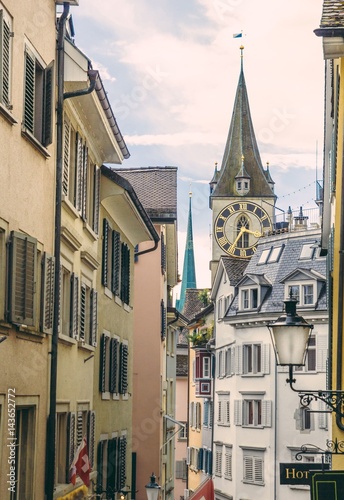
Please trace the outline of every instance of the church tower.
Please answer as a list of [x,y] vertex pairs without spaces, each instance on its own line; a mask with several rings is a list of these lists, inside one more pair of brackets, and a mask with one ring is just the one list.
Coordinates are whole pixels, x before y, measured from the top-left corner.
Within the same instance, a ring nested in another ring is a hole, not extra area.
[[276,197],[274,193],[274,185],[269,168],[265,170],[262,165],[252,122],[246,85],[243,68],[243,46],[241,46],[241,67],[232,116],[224,153],[220,170],[215,167],[215,172],[210,184],[210,207],[212,211],[212,260],[211,264],[212,276],[221,255],[247,259],[253,255],[260,237],[272,229]]
[[180,299],[176,301],[176,307],[181,313],[183,310],[185,301],[186,293],[186,289],[190,288],[197,289],[196,282],[195,264],[194,253],[193,241],[192,218],[192,213],[191,202],[192,194],[190,191],[189,196],[189,207],[188,220],[185,250],[183,267],[182,282]]

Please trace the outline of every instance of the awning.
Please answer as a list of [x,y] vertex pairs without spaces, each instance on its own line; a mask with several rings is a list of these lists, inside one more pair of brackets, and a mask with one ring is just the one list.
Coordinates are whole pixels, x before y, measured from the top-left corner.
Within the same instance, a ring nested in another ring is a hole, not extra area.
[[189,498],[191,500],[214,500],[214,487],[213,482],[211,478],[210,478],[204,482]]

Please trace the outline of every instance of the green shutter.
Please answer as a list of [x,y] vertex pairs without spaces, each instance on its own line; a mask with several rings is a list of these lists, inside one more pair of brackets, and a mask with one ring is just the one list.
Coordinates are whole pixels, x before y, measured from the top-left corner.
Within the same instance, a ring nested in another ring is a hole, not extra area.
[[95,289],[91,289],[91,308],[90,329],[90,345],[94,347],[98,346],[97,345],[97,337],[98,315],[98,293]]
[[94,211],[93,216],[93,230],[97,235],[99,232],[99,219],[100,197],[100,184],[101,172],[99,168],[95,168],[94,177],[94,203],[93,207]]
[[117,489],[116,487],[118,471],[118,453],[117,438],[114,438],[108,441],[108,446],[107,469],[107,488],[111,491],[116,491]]
[[54,307],[54,281],[55,265],[55,261],[54,257],[50,256],[45,252],[43,257],[42,268],[42,283],[41,316],[41,327],[43,332],[50,334],[52,334],[53,327]]
[[66,464],[66,483],[69,483],[69,473],[70,467],[74,459],[76,448],[75,436],[76,416],[77,415],[73,412],[68,413],[67,426],[67,448],[66,459],[67,457]]
[[113,231],[112,234],[112,292],[116,295],[120,295],[120,284],[121,254],[120,235],[117,231]]
[[70,312],[70,336],[77,340],[78,338],[78,324],[79,302],[79,280],[76,274],[74,272],[71,276],[71,300],[70,305],[71,303]]
[[101,338],[100,347],[100,361],[99,382],[99,391],[103,393],[104,392],[106,392],[106,357],[107,343],[108,337],[103,334],[102,334]]
[[35,310],[35,296],[37,268],[37,244],[35,239],[20,233],[11,231],[10,274],[10,321],[17,323],[22,323],[30,326],[34,326],[36,317]]
[[164,340],[166,336],[166,310],[163,298],[161,301],[160,307],[161,311],[161,339]]
[[54,98],[54,75],[53,68],[54,62],[52,61],[44,70],[43,102],[42,137],[42,143],[45,147],[52,143],[53,137],[53,120]]
[[118,485],[117,489],[120,490],[125,487],[126,479],[126,461],[127,441],[126,436],[121,436],[119,439],[119,468],[118,481]]
[[103,237],[102,258],[102,282],[103,286],[108,287],[109,287],[108,278],[109,255],[109,239],[108,241],[109,235],[109,224],[108,222],[104,217],[103,222]]
[[120,372],[119,389],[119,393],[121,394],[125,394],[127,393],[128,385],[128,346],[125,344],[121,343],[120,346]]
[[80,294],[81,295],[80,300],[80,325],[79,336],[80,340],[85,341],[86,325],[87,313],[86,309],[87,305],[87,291],[85,283],[81,283]]
[[35,58],[33,54],[26,47],[25,54],[25,62],[24,85],[24,111],[23,124],[26,129],[33,134],[35,129]]
[[118,351],[119,343],[117,339],[112,338],[110,342],[110,392],[114,394],[119,392],[118,391]]
[[63,156],[64,154],[63,163],[63,170],[62,187],[64,195],[68,196],[69,180],[69,173],[70,151],[70,134],[71,134],[69,121],[65,120],[64,123],[64,145]]
[[88,453],[90,465],[93,470],[94,467],[95,444],[95,412],[93,411],[88,411],[87,420],[87,437]]
[[97,490],[102,491],[103,489],[103,475],[104,455],[105,441],[100,441],[98,442],[97,451]]
[[11,51],[11,33],[10,26],[4,17],[4,11],[0,9],[0,46],[2,49],[0,56],[0,102],[9,108],[10,104],[10,73]]
[[88,168],[88,149],[86,145],[84,145],[83,148],[83,159],[82,166],[81,189],[81,213],[82,219],[86,221],[87,219],[87,190]]

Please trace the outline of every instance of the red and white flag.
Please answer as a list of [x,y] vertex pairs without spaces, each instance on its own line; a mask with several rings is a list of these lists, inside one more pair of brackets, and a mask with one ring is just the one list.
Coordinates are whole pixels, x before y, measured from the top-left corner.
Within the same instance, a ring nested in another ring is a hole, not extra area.
[[78,475],[85,485],[89,487],[90,481],[90,476],[91,469],[88,456],[87,441],[85,435],[77,450],[73,461],[70,468],[70,481],[74,486],[76,482],[76,476]]

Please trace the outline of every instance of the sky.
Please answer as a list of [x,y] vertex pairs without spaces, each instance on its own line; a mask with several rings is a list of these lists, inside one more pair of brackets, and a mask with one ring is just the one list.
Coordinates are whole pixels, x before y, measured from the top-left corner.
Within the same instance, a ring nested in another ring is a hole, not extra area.
[[[178,236],[179,272],[182,274],[190,188],[192,193],[194,243],[198,289],[210,286],[209,262],[211,258],[211,212],[209,208],[209,182],[213,175],[215,162],[221,165],[240,71],[240,44],[244,45],[244,70],[254,128],[263,165],[268,162],[278,198],[276,204],[281,210],[315,207],[315,182],[322,174],[324,78],[322,40],[314,35],[313,30],[319,27],[323,0],[144,0],[126,1],[121,0],[80,0],[79,6],[71,8],[75,32],[75,43],[90,59],[94,68],[99,70],[113,110],[131,156],[122,167],[178,166]],[[242,38],[232,38],[236,33],[242,33]]]

